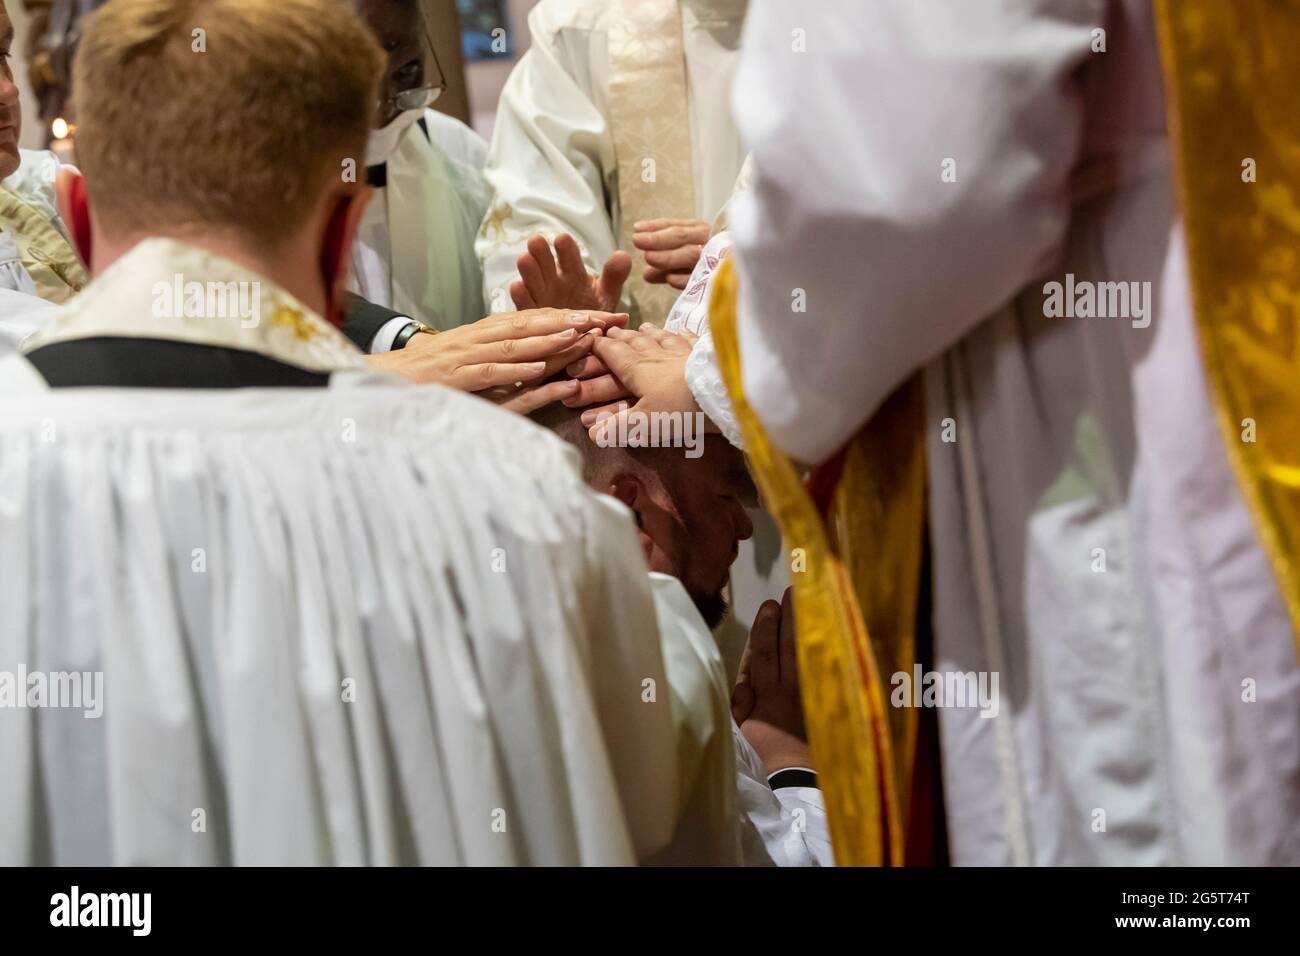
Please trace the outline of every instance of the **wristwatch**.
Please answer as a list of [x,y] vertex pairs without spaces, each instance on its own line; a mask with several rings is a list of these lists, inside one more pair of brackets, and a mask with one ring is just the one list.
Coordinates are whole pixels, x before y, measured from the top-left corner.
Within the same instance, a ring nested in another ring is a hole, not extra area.
[[432,335],[438,334],[438,330],[430,327],[416,320],[411,320],[394,338],[391,349],[396,350],[404,348],[409,341],[417,334],[422,332]]

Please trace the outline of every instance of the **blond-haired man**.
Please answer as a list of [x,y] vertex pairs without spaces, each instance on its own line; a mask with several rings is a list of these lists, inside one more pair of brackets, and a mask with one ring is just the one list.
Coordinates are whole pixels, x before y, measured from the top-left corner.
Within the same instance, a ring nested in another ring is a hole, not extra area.
[[[569,449],[533,425],[465,395],[367,377],[361,355],[331,323],[365,190],[339,170],[365,147],[382,57],[349,5],[331,0],[114,0],[88,19],[74,70],[84,180],[64,175],[59,194],[94,280],[18,357],[0,363],[5,418],[0,424],[0,700],[23,701],[0,711],[0,863],[626,863],[664,858],[733,863],[739,843],[729,807],[704,831],[679,810],[682,771],[644,564],[626,511],[585,490]],[[733,769],[720,760],[710,773],[723,791]]]

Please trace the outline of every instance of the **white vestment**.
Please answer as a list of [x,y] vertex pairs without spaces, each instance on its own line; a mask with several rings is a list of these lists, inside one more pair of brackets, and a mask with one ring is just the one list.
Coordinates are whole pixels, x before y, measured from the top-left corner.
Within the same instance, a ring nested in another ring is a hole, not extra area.
[[[21,277],[24,281],[15,283],[18,289],[0,288],[0,356],[20,349],[23,343],[43,326],[57,310],[58,306],[39,298],[24,271],[11,275]],[[4,270],[3,252],[6,236],[0,233],[0,271]],[[17,263],[17,269],[22,270],[21,263]]]
[[[607,104],[610,75],[609,36],[614,12],[607,0],[542,0],[528,16],[532,45],[514,69],[501,95],[486,172],[494,198],[476,245],[483,267],[485,301],[492,313],[514,309],[508,287],[518,274],[516,262],[530,236],[569,233],[577,240],[589,271],[596,273],[618,246],[622,228],[615,147]],[[747,0],[680,0],[688,98],[696,217],[711,222],[730,196],[745,156],[733,121],[728,98]]]
[[[55,183],[61,165],[58,156],[51,151],[19,150],[20,165],[14,173],[0,182],[0,188],[11,193],[50,223],[66,237],[67,231],[58,213]],[[36,286],[23,261],[21,243],[0,221],[0,291],[13,291],[36,295]],[[4,319],[14,303],[0,303],[0,319]]]
[[[16,350],[45,323],[55,306],[39,297],[37,287],[23,261],[22,249],[17,237],[0,225],[0,355]],[[0,183],[0,187],[9,191],[48,219],[61,232],[65,232],[57,212],[54,185],[59,165],[58,158],[51,152],[20,150],[20,168]]]
[[[658,625],[663,644],[665,672],[671,688],[681,787],[677,817],[682,821],[676,843],[697,853],[712,840],[715,844],[708,854],[715,860],[754,866],[832,866],[833,862],[822,795],[815,787],[794,787],[771,790],[763,763],[730,714],[730,689],[717,643],[678,579],[651,572]],[[666,863],[691,862],[676,850],[658,861]],[[725,765],[726,777],[716,770]]]
[[[777,442],[798,458],[820,462],[846,442],[889,394],[912,374],[926,369],[936,654],[939,671],[1000,673],[1000,711],[991,719],[968,707],[940,712],[951,856],[958,864],[1300,864],[1300,680],[1291,625],[1226,458],[1199,357],[1169,159],[1159,60],[1150,0],[1058,0],[1000,5],[877,0],[863,4],[765,5],[751,12],[734,102],[756,169],[755,191],[730,207],[741,279],[739,337],[747,396]],[[1045,282],[1150,282],[1147,317],[1063,318],[1045,315]],[[807,53],[791,52],[791,30],[804,30]],[[1258,700],[1243,701],[1245,680],[1256,682]],[[1092,51],[1105,27],[1105,53]],[[799,289],[807,311],[791,308]]]
[[[20,248],[14,237],[9,231],[0,229],[0,292],[14,292],[36,296],[36,287],[22,261]],[[13,308],[13,303],[8,303],[0,313],[0,318],[4,317],[9,309]]]
[[[327,388],[210,389],[46,388],[22,356],[0,360],[0,764],[0,864],[629,864],[642,861],[736,862],[735,819],[709,802],[732,783],[729,762],[696,759],[681,765],[680,708],[699,709],[691,691],[669,685],[645,565],[627,508],[583,485],[575,451],[539,427],[469,395],[370,376],[352,344],[282,290],[248,270],[179,243],[149,239],[119,261],[58,313],[28,349],[108,335],[245,350],[281,363],[332,374]],[[261,281],[262,320],[248,323],[218,316],[168,316],[155,281],[173,275],[225,285]],[[700,795],[681,817],[682,781],[689,775]]]
[[[352,254],[349,288],[372,303],[389,308],[437,329],[448,330],[485,317],[481,293],[482,275],[473,243],[488,204],[488,189],[482,173],[488,145],[464,123],[431,109],[424,111],[423,126],[412,124],[386,165],[387,186],[376,191],[362,216]],[[372,347],[371,351],[386,351],[399,328],[391,331]]]

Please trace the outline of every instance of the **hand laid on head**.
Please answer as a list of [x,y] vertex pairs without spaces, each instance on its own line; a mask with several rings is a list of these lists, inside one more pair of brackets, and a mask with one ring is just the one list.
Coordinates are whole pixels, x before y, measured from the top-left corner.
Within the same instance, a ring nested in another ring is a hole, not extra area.
[[[617,424],[613,419],[630,413],[671,412],[692,413],[701,411],[685,379],[685,364],[698,337],[688,333],[669,333],[647,322],[635,331],[619,328],[611,329],[592,345],[592,354],[568,366],[571,374],[582,380],[578,393],[563,400],[568,407],[597,406],[584,411],[582,421],[595,441],[603,429]],[[630,406],[628,398],[636,399]]]
[[581,385],[572,381],[539,384],[590,353],[593,342],[607,329],[622,329],[630,319],[627,314],[545,308],[497,315],[435,335],[417,334],[402,349],[367,357],[372,367],[392,372],[421,384],[437,383],[468,392],[472,392],[525,414],[578,391]]
[[761,605],[754,621],[739,678],[732,697],[732,714],[744,735],[763,761],[768,774],[792,767],[811,768],[811,756],[807,740],[798,678],[792,589],[787,589],[780,604],[770,600]]
[[616,309],[625,283],[631,271],[631,257],[625,252],[615,252],[606,262],[599,277],[589,275],[583,262],[577,242],[568,234],[561,234],[555,238],[554,253],[544,236],[534,236],[527,244],[528,251],[517,259],[517,267],[521,278],[512,283],[510,289],[513,301],[518,309],[551,308],[611,311]]
[[657,219],[634,223],[633,245],[644,253],[647,266],[643,274],[645,282],[667,284],[679,290],[684,289],[700,257],[703,247],[709,240],[712,227],[705,221],[688,219]]

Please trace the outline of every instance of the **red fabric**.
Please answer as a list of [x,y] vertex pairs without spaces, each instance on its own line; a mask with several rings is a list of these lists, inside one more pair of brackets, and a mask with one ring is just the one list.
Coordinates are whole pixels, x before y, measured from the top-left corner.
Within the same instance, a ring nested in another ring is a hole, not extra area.
[[842,476],[847,456],[848,445],[846,445],[833,456],[811,470],[807,480],[807,489],[823,521],[828,517],[835,491]]

